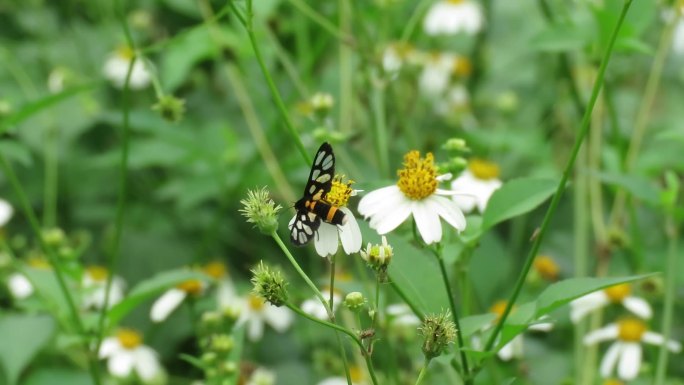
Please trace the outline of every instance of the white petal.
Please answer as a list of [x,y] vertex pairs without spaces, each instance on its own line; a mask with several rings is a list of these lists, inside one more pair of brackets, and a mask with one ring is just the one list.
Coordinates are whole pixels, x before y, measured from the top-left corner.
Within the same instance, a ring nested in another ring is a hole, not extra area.
[[440,216],[448,223],[460,232],[466,228],[466,219],[458,205],[446,198],[434,195],[429,198],[431,205],[437,209]]
[[11,218],[13,214],[13,207],[6,201],[2,199],[0,199],[0,227],[2,227],[8,223]]
[[585,345],[592,345],[607,340],[616,339],[619,333],[619,328],[617,324],[613,323],[607,325],[604,327],[593,331],[589,333],[584,337],[583,341]]
[[316,298],[310,299],[304,301],[301,306],[301,310],[307,314],[319,319],[324,320],[328,320],[328,316],[327,311],[324,305]]
[[395,203],[397,204],[385,213],[382,213],[372,219],[369,225],[376,230],[378,234],[383,235],[395,229],[408,218],[411,213],[411,203],[403,199]]
[[638,374],[642,360],[642,349],[640,343],[623,343],[622,352],[618,365],[618,375],[620,379],[629,381],[634,379]]
[[9,276],[7,285],[13,297],[17,299],[24,299],[32,295],[33,291],[33,287],[31,283],[26,276],[20,273],[14,273]]
[[570,303],[571,307],[570,317],[573,323],[577,323],[588,314],[599,308],[606,306],[610,301],[604,291],[596,291],[574,300]]
[[[396,185],[377,190],[378,191],[382,191],[382,194],[374,195],[371,200],[364,201],[365,211],[358,210],[365,218],[370,218],[371,222],[388,214],[399,204],[407,201],[407,199]],[[359,208],[362,207],[361,203],[360,201]]]
[[[659,346],[665,344],[665,339],[663,335],[650,331],[646,331],[642,336],[642,341],[650,344]],[[678,353],[682,348],[681,344],[677,341],[672,340],[668,340],[667,345],[668,349],[676,353]]]
[[428,203],[424,201],[415,201],[412,206],[412,211],[418,230],[426,244],[430,244],[441,241],[442,231],[439,216],[436,212],[433,211]]
[[338,231],[337,226],[328,223],[322,222],[314,238],[314,243],[317,254],[323,257],[327,257],[329,255],[333,255],[337,252],[338,246]]
[[553,329],[554,325],[553,323],[549,322],[541,322],[530,325],[528,329],[532,331],[547,332],[551,331]]
[[100,358],[106,358],[110,356],[115,354],[123,349],[120,344],[118,338],[114,337],[109,337],[102,340],[98,356]]
[[347,385],[348,383],[346,379],[347,378],[339,377],[331,377],[323,380],[316,385]]
[[154,322],[162,322],[181,304],[187,295],[185,291],[175,288],[169,290],[156,300],[152,306],[150,314],[151,320]]
[[285,307],[278,307],[268,304],[267,306],[263,311],[264,320],[275,330],[280,333],[282,333],[286,331],[294,321],[294,314],[289,308]]
[[652,316],[652,310],[649,304],[644,299],[630,296],[623,299],[622,303],[625,307],[627,309],[636,315],[644,319],[650,319]]
[[607,378],[611,377],[616,364],[622,350],[622,342],[616,342],[609,347],[604,356],[601,362],[600,368],[600,372],[602,377]]
[[148,347],[143,345],[138,347],[134,352],[136,360],[135,364],[135,368],[140,378],[146,381],[150,381],[159,375],[161,368],[155,351]]
[[402,194],[398,187],[395,185],[385,187],[370,192],[360,199],[358,206],[358,212],[365,217],[373,215],[376,208],[388,199],[390,199],[398,194]]
[[362,235],[358,224],[352,212],[347,207],[342,207],[340,210],[345,214],[348,219],[345,225],[338,226],[340,240],[345,253],[349,255],[357,252],[361,249],[362,243]]
[[126,350],[122,350],[116,354],[111,356],[108,361],[108,369],[111,374],[116,377],[127,377],[131,372],[133,368],[135,361],[135,357],[131,352]]
[[261,339],[263,335],[264,321],[260,316],[254,316],[247,318],[247,333],[249,340],[253,342],[257,341]]
[[225,279],[220,279],[217,285],[216,293],[217,303],[219,308],[223,309],[230,306],[235,304],[238,300],[235,288],[231,280],[223,278]]
[[505,345],[499,350],[497,354],[500,359],[504,361],[509,361],[514,358],[515,353],[514,351],[514,347],[511,341]]

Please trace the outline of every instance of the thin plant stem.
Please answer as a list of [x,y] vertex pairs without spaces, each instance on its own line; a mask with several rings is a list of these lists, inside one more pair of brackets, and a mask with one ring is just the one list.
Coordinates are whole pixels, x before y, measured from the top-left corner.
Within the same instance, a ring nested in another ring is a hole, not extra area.
[[330,305],[316,286],[310,279],[306,273],[302,269],[292,255],[287,247],[277,233],[278,232],[273,232],[271,235],[293,266],[298,273],[304,280],[307,284],[314,292],[317,297],[325,307],[329,317],[332,321],[334,319],[334,315],[330,306]]
[[[330,277],[329,300],[329,305],[331,309],[334,309],[334,304],[335,274],[336,256],[334,253],[330,258]],[[333,318],[334,316],[334,311],[333,313]]]
[[592,128],[589,133],[588,146],[587,170],[584,172],[591,172],[587,180],[588,184],[589,202],[591,218],[591,222],[594,230],[594,237],[600,246],[605,245],[607,241],[608,235],[604,217],[603,199],[600,179],[597,174],[601,169],[601,153],[603,129],[604,107],[604,102],[600,96],[596,104],[592,118]]
[[420,371],[417,379],[415,383],[415,385],[420,385],[427,371],[428,365],[429,367],[430,359],[425,358],[424,363]]
[[371,97],[373,114],[376,151],[379,168],[381,175],[385,176],[389,176],[389,159],[387,139],[387,128],[385,112],[385,98],[384,94],[385,90],[385,84],[374,78],[373,74],[370,74],[370,81],[378,84],[372,84],[372,93]]
[[405,293],[403,288],[399,285],[393,281],[389,281],[392,288],[396,293],[402,300],[402,301],[406,303],[412,311],[421,321],[425,319],[425,315],[419,308],[413,300]]
[[427,10],[432,4],[434,2],[427,0],[420,0],[419,4],[416,7],[412,13],[410,18],[401,34],[401,42],[406,43],[410,40],[418,25],[420,21],[423,17]]
[[[589,228],[588,223],[588,213],[589,209],[587,195],[587,181],[586,168],[587,160],[586,147],[582,147],[578,155],[578,162],[575,171],[575,178],[573,200],[573,233],[575,234],[574,243],[574,271],[575,277],[583,277],[587,275],[588,269]],[[576,379],[582,369],[584,345],[582,339],[586,332],[587,328],[586,320],[582,320],[574,325],[574,367]]]
[[[479,87],[480,83],[484,76],[486,68],[485,57],[485,51],[489,35],[490,28],[485,27],[480,30],[478,34],[470,57],[473,62],[473,72],[468,81],[467,85],[471,95],[475,96]],[[484,24],[486,25],[491,23],[491,12],[493,0],[483,0],[482,5]]]
[[667,342],[670,338],[672,330],[672,323],[674,316],[674,306],[676,298],[676,286],[678,274],[678,227],[674,218],[667,218],[665,232],[668,238],[668,248],[666,260],[667,262],[667,271],[665,279],[665,289],[664,306],[661,329],[665,341],[659,348],[654,385],[664,385],[665,383],[669,352]]
[[280,94],[266,66],[259,48],[259,44],[254,33],[253,22],[254,17],[252,0],[247,0],[247,15],[243,19],[232,0],[229,1],[237,17],[244,21],[244,25],[257,60],[260,68],[264,76],[271,94],[284,122],[288,133],[298,149],[307,166],[311,164],[312,160],[290,118],[289,114]]
[[346,380],[347,381],[347,385],[353,385],[352,382],[351,374],[347,357],[343,342],[339,331],[336,330],[335,333],[338,345],[340,349],[340,353],[343,363]]
[[[342,39],[339,43],[339,88],[340,100],[338,129],[343,133],[349,134],[352,130],[353,114],[353,65],[352,58],[353,51]],[[338,0],[339,16],[339,28],[346,36],[351,28],[351,0]]]
[[[30,225],[38,240],[41,250],[47,257],[52,266],[59,289],[64,297],[67,304],[68,310],[73,326],[78,334],[84,337],[87,335],[73,298],[67,286],[66,280],[58,257],[50,246],[46,244],[41,231],[40,224],[36,215],[31,206],[30,202],[21,185],[16,175],[9,164],[4,155],[0,151],[0,164],[8,181],[12,187],[19,201],[25,216],[28,220]],[[97,359],[91,350],[88,341],[84,339],[83,343],[83,347],[88,358],[88,363],[89,371],[94,382],[97,385],[101,384]]]
[[465,346],[461,331],[460,323],[458,313],[456,307],[450,282],[447,272],[445,263],[442,257],[442,251],[440,246],[435,252],[435,254],[438,260],[443,281],[447,291],[447,295],[452,315],[457,331],[457,345],[456,349],[458,350],[462,367],[464,372],[463,375],[465,384],[473,384],[466,354],[464,350],[462,350]]
[[302,0],[287,0],[303,14],[326,31],[334,36],[342,42],[342,43],[351,44],[354,40],[347,30],[340,28],[336,26],[322,15],[312,8]]
[[[667,57],[671,49],[675,29],[681,17],[681,13],[675,4],[674,12],[676,16],[668,23],[662,33],[660,40],[643,94],[643,98],[636,115],[634,126],[624,162],[623,172],[628,173],[633,169],[636,162],[652,111],[657,91],[659,87],[663,71]],[[616,194],[611,213],[610,224],[615,227],[622,221],[627,197],[627,192],[623,189],[619,189]]]
[[365,353],[365,348],[359,337],[354,333],[346,328],[336,324],[316,318],[304,312],[297,307],[289,303],[285,305],[299,315],[312,321],[322,325],[336,330],[349,336],[360,349],[365,360],[373,385],[379,384],[375,375],[373,365],[369,355]]
[[44,228],[49,228],[57,226],[58,183],[58,174],[59,170],[58,163],[58,150],[59,146],[58,139],[58,132],[57,128],[53,123],[49,123],[46,134],[44,146],[45,170],[44,203],[43,224]]
[[575,161],[580,148],[589,130],[592,113],[595,104],[604,79],[607,66],[613,50],[618,33],[623,23],[628,10],[631,5],[633,0],[627,0],[623,7],[607,48],[600,65],[597,77],[593,86],[592,93],[586,110],[583,117],[581,125],[568,161],[565,168],[560,181],[546,212],[538,232],[535,237],[530,251],[503,313],[493,332],[490,336],[485,346],[484,350],[489,351],[494,346],[495,342],[519,295],[537,254],[542,241],[548,228],[550,221],[554,214],[574,166]]

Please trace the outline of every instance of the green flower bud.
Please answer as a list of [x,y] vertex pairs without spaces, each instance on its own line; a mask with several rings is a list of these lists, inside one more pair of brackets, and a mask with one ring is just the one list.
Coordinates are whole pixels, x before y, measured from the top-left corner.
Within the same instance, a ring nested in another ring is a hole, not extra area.
[[247,219],[247,223],[252,223],[264,234],[269,235],[276,231],[278,226],[278,213],[281,209],[281,205],[276,205],[274,201],[269,197],[269,191],[264,187],[258,190],[249,190],[247,199],[239,201],[244,207],[239,210]]
[[164,95],[159,98],[157,103],[151,107],[153,110],[159,112],[163,119],[173,123],[179,122],[183,117],[185,113],[185,100],[177,98],[172,95]]
[[344,305],[350,310],[355,312],[360,310],[365,304],[366,300],[361,292],[352,292],[347,294],[344,301]]
[[52,228],[50,229],[46,229],[42,231],[42,237],[45,243],[49,246],[55,248],[61,246],[66,239],[64,232],[59,228]]
[[425,357],[429,360],[442,354],[450,343],[454,341],[457,331],[455,325],[451,319],[451,315],[448,311],[441,314],[426,316],[422,324],[419,328],[419,331],[424,340],[422,347]]
[[360,253],[361,257],[366,261],[369,266],[376,271],[381,282],[385,282],[387,277],[386,272],[393,256],[393,251],[392,246],[388,245],[386,237],[382,236],[382,245],[374,245],[368,244],[365,250],[361,250]]
[[444,149],[448,151],[450,151],[469,152],[470,150],[467,146],[467,144],[465,140],[461,138],[451,138],[446,141],[446,143],[441,147]]
[[253,291],[257,296],[262,298],[275,306],[281,306],[286,303],[288,296],[286,285],[287,285],[281,272],[272,270],[268,266],[264,265],[262,260],[257,267],[252,270],[253,276],[251,281],[254,286]]
[[235,345],[234,340],[232,336],[227,334],[220,334],[212,336],[209,348],[213,351],[220,353],[227,353],[231,351]]

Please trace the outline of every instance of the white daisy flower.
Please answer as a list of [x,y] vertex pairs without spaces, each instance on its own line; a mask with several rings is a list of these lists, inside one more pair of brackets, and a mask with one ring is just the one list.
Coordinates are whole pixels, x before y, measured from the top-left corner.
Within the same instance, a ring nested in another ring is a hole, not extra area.
[[[103,68],[103,73],[106,78],[111,81],[114,86],[120,89],[124,87],[129,65],[134,56],[134,52],[129,47],[123,47],[110,54]],[[129,88],[133,90],[139,90],[147,87],[151,81],[151,75],[147,69],[142,57],[138,57],[133,65],[129,83]]]
[[239,323],[247,323],[247,335],[250,341],[258,341],[263,337],[264,324],[268,324],[275,330],[280,333],[285,332],[291,325],[294,320],[294,316],[291,310],[285,307],[277,307],[266,302],[261,298],[249,293],[246,298],[242,299],[242,309]]
[[[351,210],[346,207],[350,197],[356,195],[361,190],[354,190],[350,187],[354,182],[350,180],[345,182],[342,181],[342,177],[336,175],[333,179],[331,189],[325,196],[325,201],[336,207],[345,214],[346,222],[341,225],[335,225],[322,221],[314,238],[314,243],[316,251],[320,256],[325,257],[336,254],[340,243],[341,243],[345,254],[349,255],[357,252],[361,249],[362,241],[362,235],[356,219]],[[296,218],[296,214],[290,222],[288,226],[291,230]]]
[[[500,359],[504,361],[509,361],[513,359],[519,359],[523,357],[524,353],[524,342],[522,334],[518,334],[498,351],[497,354]],[[542,332],[550,332],[553,328],[553,323],[547,322],[548,318],[546,315],[537,320],[537,322],[528,326],[527,330]],[[490,308],[490,312],[496,314],[497,318],[492,323],[485,325],[484,330],[494,327],[504,312],[507,305],[507,301],[503,300],[502,301],[498,301]],[[473,345],[482,345],[478,342]]]
[[571,309],[570,316],[573,323],[577,323],[588,314],[596,310],[604,307],[612,303],[621,304],[629,311],[643,319],[650,319],[652,315],[652,310],[650,305],[642,298],[631,296],[631,284],[619,284],[603,290],[590,293],[571,302]]
[[[82,307],[86,309],[92,308],[101,310],[105,303],[106,297],[106,288],[109,271],[105,268],[101,266],[89,266],[84,272],[82,279],[82,285],[86,293],[83,298]],[[114,276],[110,287],[108,307],[111,307],[119,303],[124,297],[124,293],[126,286],[125,281],[120,276]]]
[[234,305],[237,296],[233,281],[230,277],[227,267],[223,262],[217,261],[206,263],[202,269],[205,274],[214,279],[214,282],[216,286],[216,299],[218,307],[222,309]]
[[413,46],[408,43],[402,42],[396,42],[388,45],[386,47],[383,51],[382,58],[382,65],[385,72],[389,74],[397,74],[405,64],[416,64],[420,59],[420,53],[415,50]]
[[447,116],[453,113],[457,113],[465,110],[469,103],[469,94],[467,88],[461,84],[453,85],[447,90],[444,98],[436,102],[435,107],[436,114]]
[[109,337],[104,339],[100,348],[99,357],[108,360],[107,365],[111,375],[118,378],[127,378],[134,375],[145,383],[149,383],[165,375],[163,369],[154,350],[149,347],[142,344],[142,336],[135,331],[128,329],[120,329],[115,336]]
[[419,79],[419,88],[424,95],[432,98],[441,96],[446,90],[450,82],[456,60],[457,60],[455,55],[443,53],[428,54],[423,62],[422,70]]
[[[318,297],[315,296],[304,301],[301,306],[301,310],[310,315],[316,318],[323,320],[327,320],[329,319],[327,311],[325,307],[322,303]],[[333,293],[333,313],[335,313],[340,304],[342,300],[340,293],[335,290]],[[330,290],[323,290],[321,293],[324,299],[328,300],[330,297]]]
[[671,352],[678,353],[683,348],[679,342],[672,340],[666,340],[662,335],[648,330],[644,322],[635,318],[628,318],[588,333],[584,338],[584,344],[591,345],[610,340],[616,340],[607,350],[601,362],[600,372],[603,377],[611,377],[617,365],[617,372],[618,378],[628,381],[635,379],[639,372],[642,361],[642,342],[654,345],[665,345]]
[[17,272],[9,275],[7,283],[8,288],[11,294],[14,298],[19,300],[27,298],[33,294],[34,290],[32,284],[25,275]]
[[200,296],[206,290],[206,284],[198,279],[192,279],[181,283],[175,287],[168,290],[161,295],[152,305],[150,313],[150,317],[153,322],[161,322],[167,319],[170,314],[183,303],[184,300],[189,296]]
[[4,227],[9,221],[13,215],[14,210],[12,206],[6,201],[2,199],[0,199],[0,228]]
[[276,382],[276,378],[275,373],[269,370],[262,367],[259,367],[252,373],[249,379],[245,385],[274,385]]
[[456,204],[465,212],[471,212],[476,206],[482,214],[485,210],[488,202],[494,192],[502,186],[502,182],[499,178],[499,167],[494,163],[480,159],[471,159],[466,170],[457,178],[451,184],[451,189],[464,194],[455,198]]
[[484,17],[480,6],[473,1],[469,0],[442,0],[434,3],[428,11],[424,20],[423,27],[426,34],[431,35],[453,35],[463,32],[470,35],[475,34],[480,31],[484,23]]
[[684,19],[680,19],[675,28],[672,45],[673,53],[680,55],[684,55]]
[[65,79],[67,75],[67,71],[63,68],[58,67],[54,69],[49,73],[47,82],[48,90],[53,94],[62,92],[64,89],[64,85]]
[[[349,367],[349,372],[351,379],[353,385],[360,385],[366,383],[366,377],[363,369],[355,365]],[[348,383],[345,377],[329,377],[321,381],[316,385],[347,385]]]
[[361,199],[358,210],[366,218],[370,218],[370,226],[382,235],[392,231],[412,215],[421,236],[426,244],[430,244],[441,241],[442,235],[442,226],[440,222],[440,217],[460,232],[465,229],[466,223],[464,215],[455,203],[442,195],[453,195],[453,192],[439,189],[438,184],[441,180],[448,179],[450,175],[437,176],[432,153],[428,153],[425,158],[421,158],[419,151],[411,151],[404,156],[404,168],[398,171],[399,179],[398,184],[372,191]]

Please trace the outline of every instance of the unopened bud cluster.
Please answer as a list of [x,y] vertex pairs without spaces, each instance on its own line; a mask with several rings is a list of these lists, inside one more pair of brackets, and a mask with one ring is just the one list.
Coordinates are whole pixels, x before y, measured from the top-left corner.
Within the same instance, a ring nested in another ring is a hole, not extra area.
[[442,354],[450,343],[454,342],[457,331],[448,311],[443,313],[435,315],[427,315],[419,329],[419,331],[424,340],[422,347],[423,353],[428,360],[436,357]]
[[247,222],[253,224],[263,233],[269,235],[276,231],[278,227],[278,213],[281,209],[281,206],[276,204],[270,197],[267,189],[264,187],[257,190],[248,190],[248,198],[240,201],[243,207],[239,210],[247,219]]
[[382,244],[378,245],[371,245],[369,242],[366,249],[360,251],[361,256],[367,263],[370,267],[376,271],[381,282],[385,281],[387,277],[387,269],[393,257],[393,248],[388,244],[385,236],[382,236]]
[[275,306],[281,306],[285,304],[288,298],[288,294],[286,288],[287,283],[280,271],[274,271],[269,267],[260,262],[258,266],[252,270],[253,277],[252,277],[251,281],[253,285],[253,292],[257,295]]
[[235,347],[235,340],[232,334],[238,318],[240,314],[233,311],[210,311],[203,313],[199,327],[199,346],[202,352],[197,362],[203,368],[207,384],[223,384],[225,379],[230,377],[237,371],[238,365],[230,356]]
[[177,98],[172,95],[164,95],[158,98],[158,102],[152,106],[152,109],[160,114],[162,118],[170,122],[175,123],[181,121],[185,113],[185,100]]

